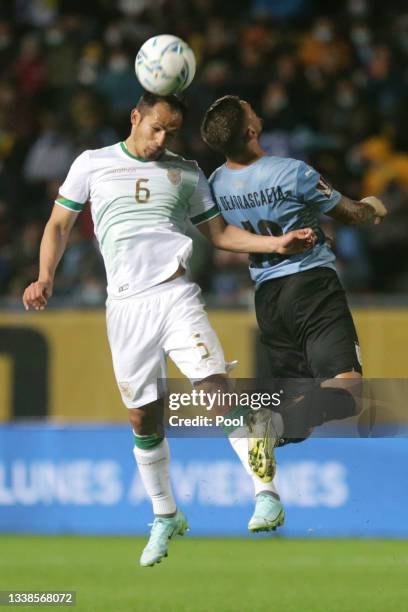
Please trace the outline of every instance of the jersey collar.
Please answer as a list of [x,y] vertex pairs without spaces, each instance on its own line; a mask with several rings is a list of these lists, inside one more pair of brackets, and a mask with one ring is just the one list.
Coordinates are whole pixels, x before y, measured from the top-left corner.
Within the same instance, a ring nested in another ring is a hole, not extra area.
[[121,143],[120,141],[120,146],[123,152],[128,156],[133,159],[144,163],[148,163],[153,161],[158,162],[158,161],[162,161],[164,156],[165,156],[166,151],[163,152],[163,153],[158,159],[154,160],[150,160],[137,156],[133,155],[129,150],[125,142],[123,140]]

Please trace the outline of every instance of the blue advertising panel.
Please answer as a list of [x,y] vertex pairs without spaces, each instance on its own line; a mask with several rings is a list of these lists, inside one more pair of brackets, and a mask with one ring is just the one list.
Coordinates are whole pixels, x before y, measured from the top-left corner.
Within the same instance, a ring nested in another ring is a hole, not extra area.
[[[95,426],[5,425],[0,427],[0,532],[115,534],[146,533],[152,518],[151,506],[142,486],[133,457],[131,431],[125,426]],[[289,445],[277,451],[278,463],[277,486],[286,509],[286,526],[278,532],[287,536],[316,537],[377,536],[408,537],[408,441],[404,439],[320,439]],[[174,490],[179,505],[188,516],[192,535],[247,535],[247,523],[253,509],[253,491],[251,481],[242,468],[227,440],[218,438],[184,439],[170,439]]]

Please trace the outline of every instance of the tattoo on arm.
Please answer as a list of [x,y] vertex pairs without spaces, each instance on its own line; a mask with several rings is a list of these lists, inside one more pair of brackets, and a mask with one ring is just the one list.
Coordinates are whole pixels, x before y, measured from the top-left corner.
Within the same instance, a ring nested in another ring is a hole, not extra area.
[[352,200],[344,196],[342,196],[339,202],[332,210],[327,213],[327,215],[344,224],[349,225],[355,225],[368,222],[374,219],[375,215],[375,209],[369,204]]

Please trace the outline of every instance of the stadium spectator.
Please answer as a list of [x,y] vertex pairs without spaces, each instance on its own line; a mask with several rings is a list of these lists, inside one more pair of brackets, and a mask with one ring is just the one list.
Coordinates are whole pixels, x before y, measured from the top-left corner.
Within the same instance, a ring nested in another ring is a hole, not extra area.
[[[140,90],[132,65],[137,50],[146,38],[166,30],[183,37],[192,45],[198,60],[198,73],[186,96],[191,105],[185,132],[175,148],[187,158],[195,158],[209,175],[222,160],[209,152],[199,138],[198,127],[203,112],[210,102],[228,91],[248,99],[265,119],[262,145],[269,153],[302,159],[316,167],[341,190],[358,199],[369,193],[387,193],[399,223],[387,219],[381,245],[367,233],[354,228],[339,231],[334,225],[331,229],[345,287],[355,292],[407,291],[406,270],[395,265],[387,253],[394,235],[405,259],[403,240],[408,234],[408,126],[408,82],[405,75],[408,56],[408,13],[401,12],[400,3],[389,0],[386,10],[364,0],[329,6],[317,0],[295,0],[280,2],[265,0],[226,0],[222,3],[199,0],[161,0],[157,2],[114,0],[65,1],[28,0],[0,5],[0,296],[13,295],[13,287],[21,283],[21,268],[11,265],[10,253],[17,251],[28,222],[45,222],[58,181],[77,154],[83,149],[100,147],[123,138],[127,128],[127,109],[139,98]],[[203,253],[203,264],[194,267],[207,275],[204,285],[224,302],[236,303],[236,283],[240,277],[239,264],[221,270],[218,265],[208,266],[208,255]],[[84,240],[91,240],[90,216],[86,214],[78,227]],[[99,270],[89,278],[102,279]],[[215,265],[223,256],[214,255]]]

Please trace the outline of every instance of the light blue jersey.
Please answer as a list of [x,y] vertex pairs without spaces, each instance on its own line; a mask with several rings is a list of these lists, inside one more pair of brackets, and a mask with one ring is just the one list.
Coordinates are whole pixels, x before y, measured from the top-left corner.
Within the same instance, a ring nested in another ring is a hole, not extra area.
[[295,159],[270,156],[265,156],[245,168],[235,170],[223,165],[216,170],[210,178],[211,187],[218,206],[226,222],[257,234],[277,236],[292,230],[310,227],[317,233],[318,240],[314,248],[304,253],[289,256],[276,254],[250,256],[250,274],[257,287],[266,280],[291,274],[319,266],[334,268],[335,257],[319,225],[319,214],[329,212],[340,200],[341,194],[333,189],[315,170],[303,162]]

